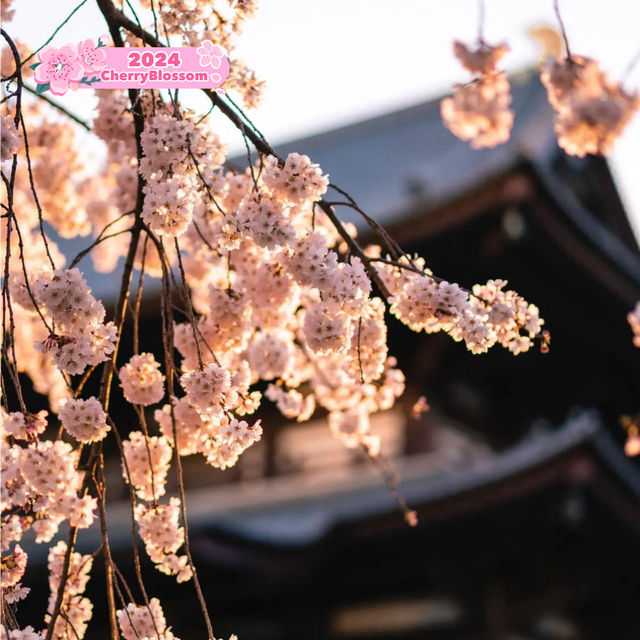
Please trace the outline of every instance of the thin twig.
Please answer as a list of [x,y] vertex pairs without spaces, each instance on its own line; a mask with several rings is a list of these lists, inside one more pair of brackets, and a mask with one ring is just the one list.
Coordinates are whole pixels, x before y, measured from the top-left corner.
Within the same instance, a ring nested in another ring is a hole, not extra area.
[[556,15],[560,28],[563,39],[565,45],[566,55],[567,59],[571,60],[572,58],[568,39],[563,20],[562,19],[559,8],[559,0],[554,0],[554,11]]
[[485,9],[484,0],[478,0],[478,41],[481,45],[484,44],[484,31],[485,13]]
[[67,24],[72,17],[88,0],[82,0],[71,12],[63,22],[57,26],[57,27],[45,43],[30,55],[23,61],[21,66],[23,66],[52,41],[60,30]]
[[42,93],[38,94],[34,88],[24,83],[24,89],[28,92],[36,96],[50,105],[62,113],[81,126],[86,130],[90,132],[92,131],[91,125],[59,103]]

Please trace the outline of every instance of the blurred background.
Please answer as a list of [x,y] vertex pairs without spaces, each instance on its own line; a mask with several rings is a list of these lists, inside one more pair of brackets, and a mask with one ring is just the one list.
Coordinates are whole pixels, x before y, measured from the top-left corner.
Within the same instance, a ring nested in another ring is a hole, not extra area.
[[[478,26],[477,2],[263,1],[255,19],[248,23],[237,52],[268,83],[262,106],[250,115],[281,155],[294,150],[312,157],[409,251],[421,253],[435,272],[466,287],[498,276],[540,308],[552,337],[550,354],[528,353],[516,357],[499,350],[477,357],[444,335],[416,335],[390,320],[390,345],[407,377],[407,392],[396,408],[373,418],[372,431],[382,437],[383,452],[402,479],[399,490],[419,516],[419,526],[410,529],[378,473],[365,458],[332,438],[322,415],[303,425],[284,423],[275,411],[263,410],[264,437],[232,470],[218,472],[192,456],[185,459],[192,549],[218,636],[237,633],[241,640],[357,639],[496,640],[631,640],[640,637],[640,467],[623,453],[625,434],[618,419],[640,412],[640,351],[634,349],[626,315],[640,298],[640,121],[633,120],[609,159],[568,157],[557,147],[547,97],[535,71],[541,49],[528,34],[530,27],[554,23],[552,2],[486,1],[485,38],[491,43],[506,40],[512,49],[505,62],[511,75],[515,124],[509,143],[491,150],[474,151],[442,127],[438,101],[467,76],[451,53],[452,40],[474,41]],[[640,2],[563,0],[561,8],[573,52],[595,57],[614,78],[622,78],[637,52]],[[159,596],[178,637],[199,638],[202,626],[191,584],[179,585],[145,565],[150,594]],[[129,508],[115,449],[109,463],[111,539],[119,566],[132,574]],[[38,47],[76,4],[62,0],[47,8],[47,19],[33,21],[41,1],[21,0],[9,34]],[[56,42],[97,35],[106,30],[91,2],[86,4],[57,36]],[[141,349],[160,353],[158,308],[151,296],[146,302]],[[92,91],[65,94],[60,101],[89,119],[93,105]],[[228,140],[240,165],[242,141],[214,115],[212,127]],[[26,604],[41,612],[47,595],[45,568]],[[115,278],[89,272],[91,286],[108,301]],[[106,620],[99,572],[90,582],[97,620]],[[135,417],[118,397],[114,397],[117,424],[134,424]],[[85,553],[99,546],[98,531],[79,537]],[[410,407],[424,394],[431,408],[416,419]],[[88,158],[100,159],[100,143],[87,142]],[[628,75],[627,87],[638,87],[639,64]]]

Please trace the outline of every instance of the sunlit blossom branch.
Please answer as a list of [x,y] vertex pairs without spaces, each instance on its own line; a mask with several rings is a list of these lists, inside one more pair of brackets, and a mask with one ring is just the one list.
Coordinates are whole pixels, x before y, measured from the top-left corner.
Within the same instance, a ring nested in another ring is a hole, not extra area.
[[[117,427],[109,415],[107,419],[117,443],[124,471],[130,506],[131,520],[131,533],[132,545],[134,556],[134,569],[138,586],[142,595],[145,606],[151,613],[150,606],[150,600],[143,580],[140,556],[140,552],[136,527],[135,506],[136,504],[134,487],[128,462],[124,451],[123,442]],[[154,628],[159,633],[154,619]],[[133,598],[130,601],[135,602]]]
[[[251,126],[247,127],[241,117],[214,91],[204,90],[211,101],[238,129],[242,134],[250,139],[260,154],[275,156],[282,164],[282,160],[260,134],[255,132]],[[363,250],[347,231],[342,223],[337,217],[330,206],[321,200],[318,204],[331,221],[349,247],[352,253],[362,260],[371,277],[385,298],[389,299],[390,293],[374,267],[370,264]],[[115,8],[110,0],[97,0],[108,23],[110,19],[114,24],[123,27],[138,37],[144,42],[152,46],[163,46],[159,41]],[[370,217],[366,220],[369,224]],[[256,177],[252,175],[254,182]]]
[[[175,446],[174,457],[176,465],[176,475],[179,493],[181,515],[184,531],[184,541],[185,551],[199,604],[203,615],[209,638],[215,638],[211,621],[206,602],[192,557],[190,546],[183,471],[178,448],[178,439],[174,403],[170,402],[171,429]],[[166,370],[167,388],[170,398],[174,397],[174,376],[175,370],[173,361],[174,341],[174,334],[173,319],[171,315],[171,294],[168,277],[168,264],[162,243],[157,245],[162,265],[162,321],[163,325],[162,330],[164,355]]]

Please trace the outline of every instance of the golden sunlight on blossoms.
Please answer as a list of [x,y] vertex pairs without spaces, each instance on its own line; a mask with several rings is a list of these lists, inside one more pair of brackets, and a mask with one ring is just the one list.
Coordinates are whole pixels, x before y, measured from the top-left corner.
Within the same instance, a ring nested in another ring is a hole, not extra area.
[[[247,113],[269,97],[259,75],[240,59],[239,35],[258,9],[256,0],[83,1],[52,29],[49,39],[24,45],[10,33],[18,3],[2,0],[1,165],[2,360],[0,425],[2,567],[0,640],[142,640],[320,638],[343,640],[350,628],[363,640],[381,636],[365,612],[411,612],[386,628],[401,638],[592,639],[573,630],[591,628],[561,617],[588,615],[602,594],[579,553],[619,538],[630,549],[633,496],[614,493],[640,491],[640,476],[629,457],[640,455],[640,432],[635,410],[640,332],[638,247],[605,160],[640,106],[638,94],[604,72],[596,58],[572,54],[556,3],[565,48],[539,28],[548,53],[537,70],[507,75],[507,42],[491,45],[483,38],[484,3],[475,43],[453,42],[453,55],[470,78],[450,95],[274,147]],[[341,108],[330,74],[317,79],[312,96],[301,96],[291,72],[290,101],[318,101]],[[612,562],[595,573],[626,586],[628,562]],[[290,46],[285,69],[293,57],[323,56],[324,52]],[[299,18],[312,26],[322,3],[309,3]],[[73,31],[95,19],[107,33]],[[88,98],[94,113],[87,119],[75,108]],[[549,547],[513,551],[524,540]],[[551,595],[532,591],[547,579]],[[289,22],[272,39],[288,38]],[[340,613],[359,610],[355,624]],[[327,48],[341,39],[327,33]],[[626,481],[607,484],[616,472]]]

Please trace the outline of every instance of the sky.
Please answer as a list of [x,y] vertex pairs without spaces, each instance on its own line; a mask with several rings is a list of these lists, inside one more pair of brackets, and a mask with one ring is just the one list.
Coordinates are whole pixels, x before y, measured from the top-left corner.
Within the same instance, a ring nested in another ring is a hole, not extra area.
[[[247,62],[268,85],[261,106],[251,112],[251,118],[273,144],[351,123],[449,93],[454,83],[469,80],[450,50],[454,39],[472,42],[478,34],[478,2],[474,0],[322,0],[262,0],[255,17],[247,22],[235,54]],[[640,88],[640,61],[629,74],[626,69],[639,52],[640,0],[559,0],[572,52],[596,58],[614,79],[624,79],[627,90]],[[516,71],[536,63],[541,53],[537,44],[527,33],[532,26],[556,24],[552,0],[485,0],[484,38],[490,43],[507,42],[511,50],[503,60],[506,71]],[[636,115],[610,155],[610,163],[635,230],[640,238],[640,118]],[[78,3],[74,0],[58,0],[44,4],[43,0],[13,0],[17,7],[15,19],[5,27],[12,36],[39,47]],[[89,0],[57,35],[53,45],[100,35],[106,28],[93,0]],[[91,91],[70,92],[59,101],[89,120],[94,102]],[[242,144],[234,130],[220,119],[213,126],[235,151]],[[193,91],[192,105],[207,110],[207,103]]]

